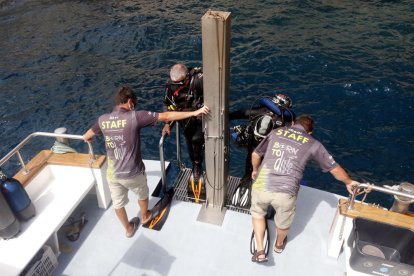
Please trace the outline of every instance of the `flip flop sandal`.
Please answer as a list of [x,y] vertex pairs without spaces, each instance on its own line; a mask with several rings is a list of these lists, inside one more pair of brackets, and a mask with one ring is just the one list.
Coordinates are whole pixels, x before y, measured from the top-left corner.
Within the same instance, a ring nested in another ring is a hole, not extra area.
[[68,229],[66,233],[66,237],[71,241],[75,241],[79,239],[80,233],[84,226],[88,221],[87,219],[86,221],[85,214],[83,213],[81,213],[81,217],[79,220],[75,221],[72,220],[71,227],[68,227]]
[[[255,252],[252,257],[252,259],[251,257],[252,262],[263,263],[263,262],[267,262],[268,260],[265,254],[265,251],[263,250],[258,250],[260,251],[255,251]],[[264,256],[265,257],[260,257],[260,256]]]
[[153,216],[152,212],[149,210],[148,209],[147,214],[149,213],[149,215],[146,220],[143,220],[142,223],[144,225],[148,223],[148,222],[152,220]]
[[274,252],[278,253],[278,254],[282,253],[286,245],[287,241],[287,237],[286,236],[283,242],[282,246],[277,246],[276,244],[276,240],[275,243],[274,248]]
[[131,219],[130,223],[134,224],[133,225],[133,229],[132,232],[128,234],[129,233],[126,233],[126,237],[128,238],[132,238],[136,232],[138,228],[139,224],[139,218],[137,217],[133,217],[135,218]]
[[72,252],[72,248],[71,246],[67,244],[63,244],[59,243],[59,251],[63,253],[68,253]]

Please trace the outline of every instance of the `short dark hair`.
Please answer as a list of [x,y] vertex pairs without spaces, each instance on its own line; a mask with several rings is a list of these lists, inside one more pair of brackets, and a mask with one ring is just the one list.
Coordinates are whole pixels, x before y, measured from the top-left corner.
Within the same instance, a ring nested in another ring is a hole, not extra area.
[[303,126],[305,130],[305,131],[309,133],[313,131],[314,123],[314,121],[312,117],[308,115],[302,115],[297,118],[296,117],[295,123],[297,123]]
[[134,104],[135,106],[136,100],[136,96],[131,87],[125,86],[121,86],[117,91],[115,95],[115,104],[117,105],[126,103],[128,100],[129,99],[133,99]]

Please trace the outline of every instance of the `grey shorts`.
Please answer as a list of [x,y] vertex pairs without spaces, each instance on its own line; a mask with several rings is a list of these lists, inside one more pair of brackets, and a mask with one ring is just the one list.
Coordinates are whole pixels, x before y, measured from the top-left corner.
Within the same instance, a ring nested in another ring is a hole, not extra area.
[[132,178],[126,179],[111,179],[107,178],[110,190],[114,208],[118,209],[123,207],[129,202],[128,195],[128,191],[130,190],[138,196],[138,200],[144,200],[148,198],[149,194],[149,189],[147,183],[147,177],[145,172],[144,172],[137,175]]
[[272,205],[276,212],[274,219],[276,226],[281,229],[286,229],[290,227],[293,221],[295,215],[296,207],[296,196],[291,195],[286,193],[272,192],[262,192],[252,188],[252,201],[250,210],[252,217],[257,218],[261,218],[265,217],[268,209],[269,205]]

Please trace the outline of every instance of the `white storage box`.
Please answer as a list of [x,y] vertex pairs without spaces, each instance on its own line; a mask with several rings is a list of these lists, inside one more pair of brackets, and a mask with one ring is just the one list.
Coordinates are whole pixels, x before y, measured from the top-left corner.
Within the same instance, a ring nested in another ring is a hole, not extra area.
[[58,263],[57,258],[50,246],[46,245],[43,245],[41,250],[39,251],[43,251],[42,257],[33,263],[29,269],[29,266],[26,274],[23,275],[30,276],[48,276],[52,274],[53,270],[57,267]]

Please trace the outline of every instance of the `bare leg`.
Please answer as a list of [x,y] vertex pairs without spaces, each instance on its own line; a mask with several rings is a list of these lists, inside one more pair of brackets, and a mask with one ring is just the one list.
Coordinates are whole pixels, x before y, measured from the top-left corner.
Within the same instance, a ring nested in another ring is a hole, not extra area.
[[282,229],[276,227],[276,233],[277,237],[276,244],[279,248],[280,247],[282,246],[285,239],[288,233],[289,229],[290,228]]
[[143,200],[138,200],[138,204],[140,208],[141,212],[141,221],[146,221],[144,220],[148,219],[149,214],[148,213],[148,202],[149,202],[148,198]]
[[255,236],[256,246],[257,247],[256,250],[259,251],[264,249],[264,245],[263,244],[265,229],[266,225],[265,222],[265,218],[256,218],[252,217],[252,222]]
[[124,207],[120,208],[115,209],[115,212],[118,218],[128,234],[132,232],[134,227],[129,221],[128,218],[126,211]]

